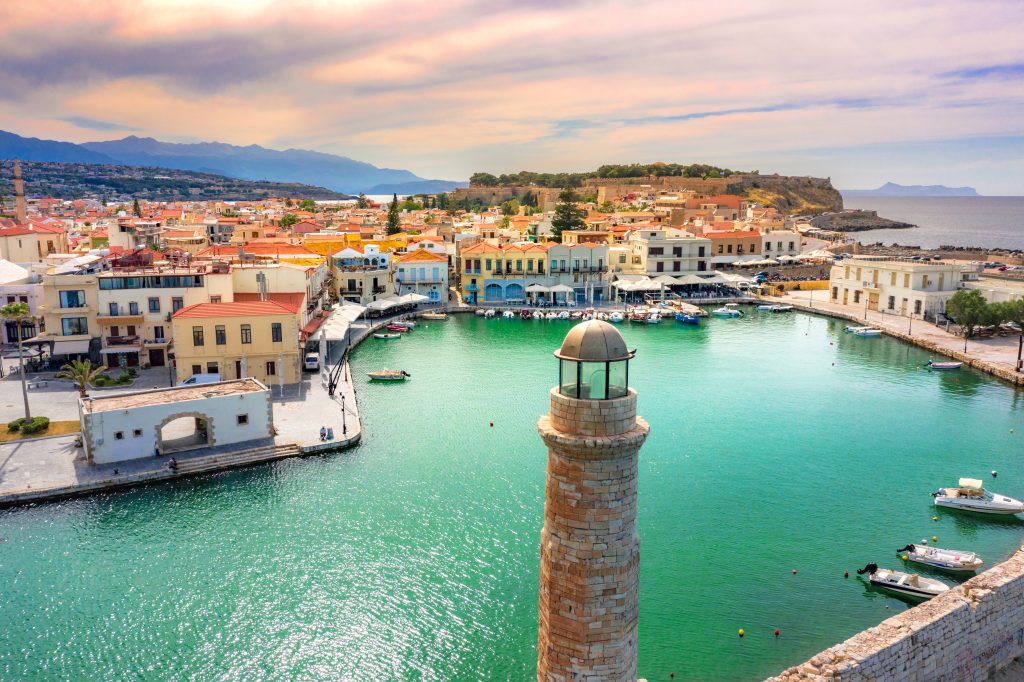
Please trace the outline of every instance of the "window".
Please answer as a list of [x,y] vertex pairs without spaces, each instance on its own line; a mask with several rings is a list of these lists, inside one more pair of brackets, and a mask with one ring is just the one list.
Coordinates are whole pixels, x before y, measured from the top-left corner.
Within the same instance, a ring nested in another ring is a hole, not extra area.
[[922,301],[920,300],[915,300],[914,305],[914,314],[921,314],[922,306]]
[[491,259],[487,259],[485,260],[486,270],[491,270],[492,268],[492,263]]
[[266,376],[272,376],[276,375],[276,361],[266,361]]
[[137,438],[142,436],[143,434],[143,430],[138,428],[134,429],[133,430],[133,437]]
[[271,327],[272,335],[272,342],[281,342],[283,338],[282,329],[281,323],[272,323]]
[[771,251],[771,242],[765,242],[765,248],[766,252]]
[[792,241],[791,240],[788,244],[788,249],[792,251],[793,249],[794,251],[794,242]]
[[904,274],[904,278],[903,287],[906,288],[910,288],[910,276],[909,272]]
[[204,346],[204,330],[202,326],[194,326],[192,331],[193,335],[193,346]]
[[855,290],[854,293],[854,303],[859,303],[861,294],[860,290]]
[[656,271],[659,272],[663,272],[664,270],[664,262],[662,261],[657,261],[656,264]]
[[837,301],[838,297],[838,287],[833,287],[832,290],[832,299]]
[[207,373],[211,374],[215,374],[219,373],[219,366],[217,362],[208,362],[206,369]]
[[251,326],[248,324],[242,324],[241,327],[241,344],[252,344],[251,330]]
[[676,257],[681,257],[682,255],[682,247],[676,246],[677,247],[673,247],[673,250],[672,255]]
[[83,317],[76,317],[72,318],[64,318],[61,320],[62,326],[62,332],[64,336],[83,334],[88,334],[87,318]]
[[216,345],[226,345],[226,329],[224,325],[216,325],[215,328],[215,341]]
[[162,325],[158,325],[153,327],[154,338],[161,341],[165,338],[164,333],[164,329]]
[[139,315],[139,307],[137,302],[129,302],[129,315]]
[[681,269],[681,262],[677,260],[673,262],[673,271],[678,273]]
[[[534,266],[534,261],[528,259],[527,264],[527,271],[529,272],[533,272]],[[436,268],[435,271],[436,273]]]
[[134,325],[128,325],[127,328],[127,336],[136,336],[137,332],[136,326]]
[[110,335],[114,337],[120,336],[120,330],[119,326],[115,325],[114,325],[110,327]]
[[116,440],[123,440],[124,438],[124,432],[122,431],[116,431],[114,435]]
[[701,245],[698,249],[698,257],[704,257],[705,255],[705,247]]
[[889,296],[888,299],[888,309],[892,311],[895,307],[895,296]]
[[737,254],[743,255],[744,251],[744,247],[742,244],[738,244],[737,247]]
[[148,297],[148,308],[149,312],[160,312],[160,299],[157,297]]
[[248,418],[248,414],[239,414],[236,418],[237,425],[247,425],[249,422]]
[[663,255],[664,250],[663,247],[650,247],[648,253],[649,256],[658,256]]
[[733,252],[733,246],[732,244],[728,244],[727,247],[727,252],[728,254],[732,254]]
[[191,367],[192,373],[193,375],[200,374],[202,373],[202,369],[201,365],[197,364],[193,364]]
[[176,312],[180,310],[184,307],[183,302],[183,298],[179,297],[172,297],[172,311]]
[[722,254],[724,249],[724,245],[719,243],[717,251],[718,254]]
[[61,308],[77,308],[86,306],[84,291],[60,291],[59,294]]
[[222,300],[221,296],[217,295],[218,296],[210,296],[210,303],[221,303]]
[[522,270],[522,260],[517,260],[516,263],[516,270],[521,272]]
[[111,302],[109,305],[109,316],[119,316],[119,305],[115,302]]
[[892,272],[891,274],[890,272],[890,285],[892,286],[896,286],[897,274],[896,272]]

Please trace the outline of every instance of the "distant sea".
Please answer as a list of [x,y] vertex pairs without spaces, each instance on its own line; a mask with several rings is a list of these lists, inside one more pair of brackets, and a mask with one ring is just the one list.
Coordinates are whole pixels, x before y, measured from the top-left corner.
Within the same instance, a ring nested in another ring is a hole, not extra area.
[[860,243],[894,243],[932,248],[943,245],[1024,250],[1024,197],[844,197],[845,208],[876,210],[879,216],[920,226],[915,228],[894,230],[882,229],[851,233]]

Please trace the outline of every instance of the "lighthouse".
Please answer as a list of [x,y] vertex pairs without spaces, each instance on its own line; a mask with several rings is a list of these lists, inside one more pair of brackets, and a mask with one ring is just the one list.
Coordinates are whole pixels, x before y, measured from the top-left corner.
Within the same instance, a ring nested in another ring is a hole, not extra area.
[[539,420],[537,428],[548,449],[544,526],[541,532],[538,655],[538,681],[607,680],[635,682],[637,678],[637,639],[640,550],[636,529],[638,454],[650,428],[636,413],[636,392],[628,387],[629,365],[634,356],[617,329],[604,321],[591,320],[572,328],[555,354],[559,367],[559,384],[550,390],[550,412]]

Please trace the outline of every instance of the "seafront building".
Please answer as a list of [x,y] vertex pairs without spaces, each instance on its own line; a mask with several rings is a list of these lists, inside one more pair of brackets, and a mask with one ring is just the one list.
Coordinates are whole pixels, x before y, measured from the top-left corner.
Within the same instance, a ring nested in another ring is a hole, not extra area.
[[935,314],[945,311],[945,304],[961,286],[965,276],[964,265],[943,261],[927,261],[881,256],[855,256],[833,266],[830,273],[830,300],[843,305],[863,306],[865,310],[888,312],[903,316],[914,315],[934,320]]

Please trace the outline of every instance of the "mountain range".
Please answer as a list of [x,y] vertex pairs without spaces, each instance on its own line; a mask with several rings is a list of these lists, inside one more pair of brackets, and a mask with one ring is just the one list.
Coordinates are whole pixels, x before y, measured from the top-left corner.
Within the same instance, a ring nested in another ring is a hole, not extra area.
[[0,130],[0,158],[18,158],[29,161],[57,162],[158,167],[218,174],[238,179],[298,183],[321,186],[343,193],[390,194],[434,193],[469,185],[465,182],[424,179],[407,170],[383,168],[342,156],[300,149],[274,150],[255,145],[239,146],[216,142],[187,144],[163,142],[149,137],[130,136],[117,140],[78,144],[24,137]]
[[949,187],[942,185],[902,185],[891,182],[887,182],[879,188],[871,189],[839,190],[846,197],[881,197],[885,196],[898,197],[906,197],[979,196],[974,187]]

